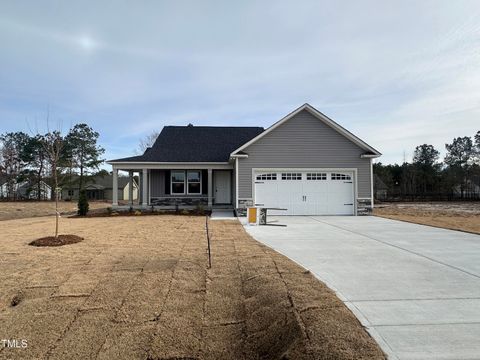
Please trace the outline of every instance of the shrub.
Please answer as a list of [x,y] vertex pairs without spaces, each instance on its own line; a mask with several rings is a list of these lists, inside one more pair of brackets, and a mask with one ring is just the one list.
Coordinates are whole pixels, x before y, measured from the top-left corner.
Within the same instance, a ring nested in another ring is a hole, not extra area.
[[82,216],[86,216],[89,210],[89,205],[85,190],[81,190],[79,194],[78,207],[78,215]]
[[205,210],[203,205],[199,203],[198,205],[197,203],[196,210],[196,214],[199,215],[203,215],[205,214]]

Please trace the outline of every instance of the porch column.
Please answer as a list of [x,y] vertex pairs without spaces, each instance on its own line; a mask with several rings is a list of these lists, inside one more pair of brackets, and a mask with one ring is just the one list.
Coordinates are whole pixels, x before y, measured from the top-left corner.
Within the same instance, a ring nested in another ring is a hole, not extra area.
[[212,197],[212,192],[213,194],[212,187],[212,182],[213,178],[212,177],[213,172],[212,169],[208,169],[208,207],[211,208],[213,204]]
[[113,184],[112,185],[112,206],[118,206],[118,170],[115,168],[113,168],[112,175]]
[[133,172],[131,169],[129,172],[129,202],[130,206],[133,206]]
[[143,170],[142,168],[142,205],[143,207],[147,207],[148,205],[148,171],[145,167]]

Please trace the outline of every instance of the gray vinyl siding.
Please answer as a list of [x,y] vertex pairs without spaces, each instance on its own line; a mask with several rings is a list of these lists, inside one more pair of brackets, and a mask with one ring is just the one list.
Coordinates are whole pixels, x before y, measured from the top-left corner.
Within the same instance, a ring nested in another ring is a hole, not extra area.
[[152,169],[150,173],[151,189],[150,187],[151,193],[151,197],[161,197],[165,196],[165,171],[161,170],[156,170]]
[[357,168],[358,197],[370,197],[371,191],[370,159],[359,158],[365,151],[345,137],[312,115],[308,111],[304,110],[257,141],[243,150],[250,157],[239,159],[239,199],[252,199],[252,168]]

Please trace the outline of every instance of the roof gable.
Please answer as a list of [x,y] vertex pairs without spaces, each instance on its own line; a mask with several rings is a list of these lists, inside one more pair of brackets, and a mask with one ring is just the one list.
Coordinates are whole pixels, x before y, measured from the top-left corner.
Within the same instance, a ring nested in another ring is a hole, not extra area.
[[302,111],[307,111],[316,118],[342,135],[368,153],[367,156],[372,157],[377,157],[381,155],[381,153],[347,130],[331,119],[310,105],[306,103],[275,123],[257,136],[241,146],[231,153],[231,157],[240,154],[245,149],[276,129],[280,126],[293,118]]

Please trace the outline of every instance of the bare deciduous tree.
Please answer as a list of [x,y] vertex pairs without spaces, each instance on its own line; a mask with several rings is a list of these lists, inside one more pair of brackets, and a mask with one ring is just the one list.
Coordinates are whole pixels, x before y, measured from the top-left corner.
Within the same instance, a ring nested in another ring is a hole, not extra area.
[[58,170],[62,159],[64,144],[64,139],[60,131],[54,131],[46,134],[42,139],[42,143],[50,163],[53,181],[54,181],[54,191],[55,207],[56,217],[55,234],[55,238],[58,238],[59,219],[58,202],[58,195],[59,191],[58,184]]
[[144,137],[145,138],[140,139],[138,147],[135,151],[136,153],[140,155],[144,153],[147,149],[147,148],[152,146],[156,140],[159,134],[160,134],[159,131],[152,131],[152,132]]

